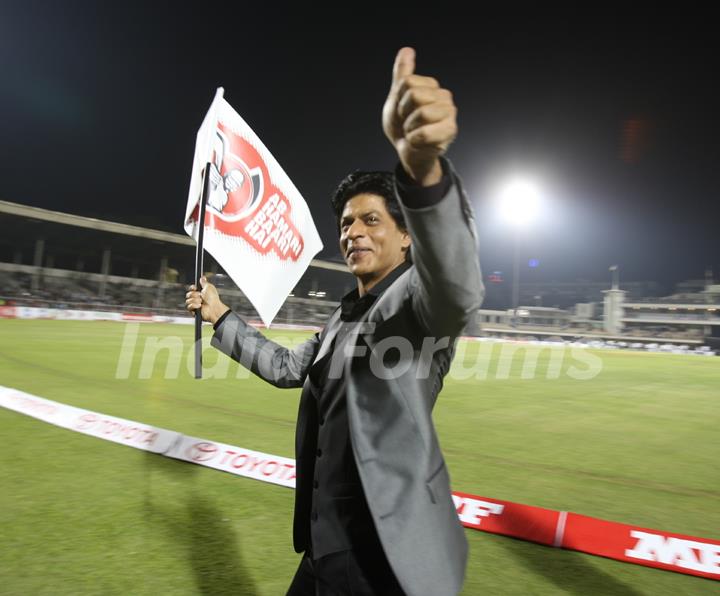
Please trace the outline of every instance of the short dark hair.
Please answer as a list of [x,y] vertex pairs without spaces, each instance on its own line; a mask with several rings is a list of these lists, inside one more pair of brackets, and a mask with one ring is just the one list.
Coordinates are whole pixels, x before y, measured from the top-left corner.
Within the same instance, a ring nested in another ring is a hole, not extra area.
[[331,204],[336,218],[338,229],[340,229],[340,222],[345,205],[352,198],[360,194],[373,194],[383,197],[388,212],[402,231],[407,230],[404,218],[395,190],[395,177],[393,173],[385,171],[363,171],[357,170],[345,177],[338,186],[331,200]]

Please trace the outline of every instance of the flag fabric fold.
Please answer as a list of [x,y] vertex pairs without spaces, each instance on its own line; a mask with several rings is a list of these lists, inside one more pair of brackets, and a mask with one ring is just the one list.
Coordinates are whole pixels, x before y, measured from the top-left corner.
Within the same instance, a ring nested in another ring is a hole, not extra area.
[[223,89],[219,88],[197,135],[191,180],[184,220],[184,230],[197,241],[199,228],[199,205],[202,193],[204,167],[209,163],[209,185],[205,220],[204,247],[217,261],[252,303],[266,326],[270,323],[315,256],[323,246],[307,205],[298,190],[256,134],[223,97]]

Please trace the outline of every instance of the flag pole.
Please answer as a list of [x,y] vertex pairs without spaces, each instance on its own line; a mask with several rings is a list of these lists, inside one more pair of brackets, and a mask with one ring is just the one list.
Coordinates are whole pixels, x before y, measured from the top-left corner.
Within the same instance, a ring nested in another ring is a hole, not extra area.
[[[203,249],[206,207],[209,190],[210,172],[211,165],[208,161],[205,166],[203,177],[203,188],[199,208],[198,227],[199,225],[196,249],[195,272],[195,282],[197,290],[201,291],[200,279],[203,274],[203,266],[204,248]],[[202,378],[202,322],[201,309],[195,310],[195,340],[194,344],[195,356],[195,378],[198,379]]]

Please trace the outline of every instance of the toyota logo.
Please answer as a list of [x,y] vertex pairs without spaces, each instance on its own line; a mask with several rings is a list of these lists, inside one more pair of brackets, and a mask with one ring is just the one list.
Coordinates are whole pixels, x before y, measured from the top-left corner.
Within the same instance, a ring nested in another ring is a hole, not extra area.
[[218,447],[214,443],[204,442],[200,442],[192,445],[187,449],[187,455],[191,461],[198,462],[204,462],[213,459],[218,451]]
[[99,420],[99,416],[93,413],[86,413],[79,417],[76,422],[76,428],[79,430],[84,430],[88,429],[94,425]]

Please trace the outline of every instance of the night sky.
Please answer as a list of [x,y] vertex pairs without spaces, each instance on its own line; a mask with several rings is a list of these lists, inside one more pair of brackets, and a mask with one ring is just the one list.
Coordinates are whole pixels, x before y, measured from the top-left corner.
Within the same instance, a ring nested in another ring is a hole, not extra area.
[[468,14],[467,4],[439,3],[431,12],[408,2],[409,14],[386,14],[365,4],[346,4],[337,15],[304,6],[288,11],[282,3],[194,3],[190,9],[179,3],[0,2],[0,198],[8,201],[181,232],[196,132],[218,86],[225,86],[225,96],[271,150],[310,205],[326,246],[321,258],[336,258],[339,253],[328,199],[337,181],[353,169],[392,169],[395,154],[381,132],[380,115],[397,49],[407,44],[417,49],[417,73],[434,76],[455,93],[461,134],[448,153],[463,178],[477,213],[481,262],[485,273],[512,270],[512,234],[495,214],[494,198],[502,181],[517,172],[535,177],[543,190],[545,207],[542,218],[523,236],[521,257],[538,259],[541,266],[522,275],[535,280],[609,280],[608,266],[619,263],[622,280],[654,280],[666,285],[703,275],[707,265],[720,277],[720,248],[717,167],[719,155],[718,36],[709,15],[626,14],[627,7],[600,15],[565,12],[522,15],[520,7],[504,15]]

